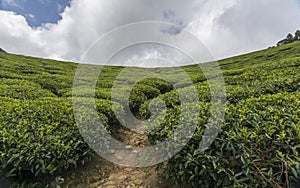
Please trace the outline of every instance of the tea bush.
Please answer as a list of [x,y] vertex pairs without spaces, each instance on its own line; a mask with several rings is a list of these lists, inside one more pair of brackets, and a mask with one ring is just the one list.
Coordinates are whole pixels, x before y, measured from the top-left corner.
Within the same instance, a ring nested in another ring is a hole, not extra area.
[[[39,177],[45,175],[52,175],[71,166],[76,166],[80,163],[84,163],[88,161],[93,157],[94,153],[85,142],[81,136],[74,118],[72,103],[72,99],[44,98],[31,101],[27,100],[19,100],[7,98],[1,98],[0,113],[1,111],[0,126],[1,137],[0,142],[0,165],[3,172],[9,177],[27,178],[31,176]],[[117,122],[113,115],[114,114],[109,101],[101,100],[96,100],[96,105],[99,117],[109,131],[108,123]],[[122,106],[119,105],[116,113],[123,113]],[[86,115],[82,114],[83,118]]]
[[31,78],[30,80],[41,85],[42,88],[49,90],[54,94],[57,95],[59,90],[62,89],[67,88],[71,88],[73,82],[72,77],[64,76],[60,75],[44,74],[42,75],[38,75]]
[[56,96],[49,91],[50,90],[42,89],[40,85],[30,82],[26,80],[10,79],[1,79],[0,82],[0,96],[3,97],[8,97],[18,99],[31,99],[31,100],[44,97],[53,97]]
[[142,93],[148,98],[146,99],[151,99],[159,96],[160,95],[160,91],[157,89],[153,87],[148,85],[136,84],[135,84],[131,92],[133,93],[131,94],[135,94]]
[[8,176],[15,176],[24,178],[28,174],[33,174],[37,176],[52,174],[64,168],[68,168],[71,164],[75,165],[79,162],[83,162],[87,161],[92,157],[92,153],[82,139],[74,122],[72,115],[71,103],[64,100],[47,98],[47,100],[31,101],[16,101],[5,102],[1,101],[1,114],[5,114],[1,118],[0,125],[1,123],[1,166]]
[[145,85],[150,86],[159,90],[159,92],[163,94],[168,92],[172,90],[173,90],[173,86],[169,83],[166,81],[159,79],[152,78],[150,79],[145,79],[141,81],[138,82],[139,85]]
[[[85,87],[81,86],[83,87],[78,87],[74,88],[78,92],[75,94],[79,97],[91,97],[91,94],[94,94],[97,99],[105,99],[110,100],[111,98],[111,89],[105,88],[95,88],[95,90],[91,89],[92,88]],[[58,91],[58,95],[62,97],[72,97],[73,95],[73,88],[65,88]],[[93,93],[94,92],[96,93]]]
[[[162,167],[165,171],[165,177],[179,183],[187,183],[197,187],[226,187],[230,186],[239,187],[265,187],[290,186],[292,181],[294,181],[300,171],[300,127],[298,126],[300,121],[300,113],[299,109],[300,105],[300,92],[295,93],[282,93],[274,95],[264,95],[258,98],[251,98],[241,101],[235,105],[229,104],[226,113],[226,124],[222,125],[222,131],[212,145],[209,150],[203,152],[197,149],[201,140],[203,132],[202,128],[205,122],[199,122],[199,126],[191,142],[178,154],[168,161],[168,165]],[[168,134],[172,129],[169,122],[168,129],[162,128],[149,134],[154,141],[165,139]],[[179,115],[172,115],[172,121],[178,120]],[[208,113],[202,115],[199,117],[207,117]]]

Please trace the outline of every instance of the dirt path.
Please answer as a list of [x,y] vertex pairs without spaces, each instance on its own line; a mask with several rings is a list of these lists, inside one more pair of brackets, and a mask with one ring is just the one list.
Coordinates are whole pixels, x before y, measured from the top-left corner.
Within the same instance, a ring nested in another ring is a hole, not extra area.
[[[107,171],[107,178],[103,180],[103,183],[97,182],[90,187],[112,188],[115,187],[119,188],[144,187],[163,187],[161,178],[156,174],[155,167],[141,168],[134,168],[122,167],[107,161],[106,160],[103,167],[107,165],[106,169],[102,169]],[[125,144],[129,146],[144,147],[149,145],[148,140],[146,135],[141,132],[136,131],[131,131],[127,129],[122,129],[124,130],[120,130],[116,137]]]
[[[174,188],[185,187],[187,186],[172,186],[158,175],[156,169],[155,171],[156,166],[144,168],[133,168],[123,167],[108,161],[104,159],[99,156],[94,160],[90,163],[82,167],[76,172],[80,171],[80,174],[70,174],[71,179],[67,180],[65,185],[69,187],[84,188],[167,188],[171,187]],[[115,137],[127,145],[142,147],[149,145],[149,143],[146,135],[141,132],[137,131],[131,131],[127,129],[122,129],[116,133]]]

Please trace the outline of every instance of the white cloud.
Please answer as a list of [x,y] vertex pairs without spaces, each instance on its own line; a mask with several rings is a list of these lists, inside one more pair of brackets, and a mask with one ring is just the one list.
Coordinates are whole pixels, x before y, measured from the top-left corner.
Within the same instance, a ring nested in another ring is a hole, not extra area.
[[228,56],[248,52],[257,49],[267,48],[269,46],[276,44],[277,41],[285,37],[290,32],[294,32],[300,28],[300,7],[298,4],[297,0],[289,0],[285,1],[277,0],[254,0],[250,1],[244,0],[240,0],[233,6],[226,11],[220,16],[216,18],[213,32],[211,37],[220,38],[216,40],[210,39],[207,40],[209,46],[213,46],[214,52],[220,57]]
[[[145,0],[129,0],[125,1],[109,0],[111,1],[103,0],[94,1],[86,0],[72,0],[71,7],[67,7],[61,15],[62,19],[56,24],[46,24],[38,28],[31,28],[27,23],[24,17],[5,11],[0,11],[0,46],[9,52],[42,57],[46,57],[58,59],[78,61],[86,49],[97,39],[104,34],[117,27],[126,24],[139,21],[165,21],[177,24],[186,29],[194,34],[207,45],[211,52],[218,58],[230,56],[267,47],[274,44],[288,33],[299,29],[300,11],[300,7],[296,0],[288,0],[284,1],[280,0],[255,0],[251,1],[243,0],[229,0],[225,1],[213,0],[192,0],[188,2],[184,2],[181,0],[151,1]],[[177,32],[177,30],[172,30],[172,32]],[[12,2],[14,0],[5,0]]]
[[58,12],[60,15],[61,11],[62,13],[65,7],[59,3],[57,5],[57,14]]
[[36,17],[32,14],[28,14],[28,17],[32,19],[34,19]]
[[24,17],[16,14],[12,12],[0,11],[0,26],[1,24],[0,33],[0,46],[10,52],[30,55],[41,56],[48,56],[43,51],[43,45],[41,40],[40,35],[43,31],[39,29],[32,29],[27,23]]

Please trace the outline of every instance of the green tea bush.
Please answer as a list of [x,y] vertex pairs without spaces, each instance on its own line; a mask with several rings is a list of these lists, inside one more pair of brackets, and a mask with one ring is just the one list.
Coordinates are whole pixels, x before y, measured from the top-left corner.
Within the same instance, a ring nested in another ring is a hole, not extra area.
[[[160,91],[157,89],[148,85],[135,84],[131,90],[129,88],[125,88],[117,89],[113,92],[117,93],[117,97],[112,99],[112,100],[116,100],[116,102],[118,102],[124,105],[129,105],[130,110],[135,114],[138,115],[139,110],[141,105],[147,101],[148,100],[156,97],[160,95]],[[127,100],[124,95],[124,92],[130,92],[129,97]]]
[[[202,84],[193,84],[195,85],[185,87],[170,91],[170,92],[161,95],[158,97],[165,102],[165,104],[168,108],[172,108],[176,107],[181,104],[180,98],[178,93],[181,93],[182,96],[191,96],[191,95],[194,91],[195,88],[198,95],[198,100],[201,102],[207,102],[211,101],[210,87],[208,86],[207,82],[203,82]],[[185,98],[185,102],[193,102],[194,98],[188,99],[190,98]],[[144,105],[143,108],[146,107],[147,104]]]
[[244,69],[238,69],[236,70],[229,70],[223,71],[223,75],[226,76],[234,76],[243,74],[243,73],[247,71]]
[[[72,99],[45,98],[34,100],[18,100],[7,98],[1,98],[0,113],[1,111],[0,126],[0,131],[1,135],[0,142],[0,163],[1,171],[8,177],[27,178],[32,176],[39,177],[46,175],[52,175],[71,166],[76,166],[80,163],[84,163],[88,161],[93,157],[94,153],[84,141],[79,131],[74,118],[72,103]],[[96,100],[96,106],[98,115],[108,130],[110,129],[108,123],[112,124],[118,121],[114,117],[110,102],[103,100]],[[121,105],[116,109],[116,113],[123,113]],[[82,111],[82,118],[86,117],[85,111]]]
[[203,74],[195,74],[197,75],[193,75],[192,74],[191,79],[194,83],[197,83],[207,81],[207,79],[205,75]]
[[160,97],[165,103],[168,108],[173,108],[181,104],[180,101],[178,93],[177,94],[176,90],[174,90],[172,91],[167,93],[160,96]]
[[68,88],[62,89],[58,91],[58,96],[65,97],[72,97],[73,95],[73,89],[76,89],[76,96],[79,97],[91,97],[91,93],[92,94],[98,99],[105,99],[110,100],[111,98],[111,89],[105,88],[95,88],[95,90],[91,89],[92,88],[85,87],[81,86],[83,87],[72,88]]
[[59,90],[62,89],[67,88],[71,88],[73,83],[73,78],[68,76],[56,75],[48,74],[44,74],[42,75],[37,75],[30,78],[30,81],[40,84],[43,89],[47,89],[51,91],[53,94],[57,95]]
[[145,85],[150,86],[159,90],[159,92],[163,94],[168,92],[172,90],[173,90],[173,86],[169,83],[166,81],[160,79],[154,78],[149,78],[138,82],[137,84],[141,85]]
[[134,113],[138,112],[141,105],[146,101],[147,101],[147,97],[141,90],[137,89],[132,89],[134,90],[131,90],[128,103],[131,111]]
[[136,84],[133,88],[131,92],[134,94],[137,94],[141,92],[142,93],[148,98],[146,99],[151,99],[156,97],[160,95],[160,91],[158,89],[148,85]]
[[0,70],[0,76],[1,80],[3,78],[17,78],[17,79],[21,78],[21,76],[15,73],[13,73],[7,70]]
[[276,94],[282,92],[293,92],[298,91],[300,87],[296,81],[287,79],[281,80],[276,79],[278,80],[266,80],[266,81],[262,83],[257,81],[255,81],[248,85],[241,85],[237,86],[237,85],[232,86],[230,85],[226,87],[227,89],[227,95],[228,101],[232,103],[236,103],[241,100],[253,97],[258,97],[262,95],[269,94]]
[[103,80],[98,80],[97,84],[95,85],[99,88],[112,88],[114,83],[114,82],[113,78],[112,80],[108,79],[101,79]]
[[53,174],[58,171],[81,162],[83,163],[91,159],[93,153],[83,141],[77,128],[74,122],[72,110],[72,103],[63,99],[48,98],[43,100],[31,101],[1,101],[1,117],[0,124],[1,138],[0,142],[1,144],[1,169],[6,172],[6,176],[14,176],[24,178],[28,175],[32,174],[36,177],[49,174]]
[[[160,110],[156,109],[156,113],[160,113],[158,114],[152,114],[157,118],[155,119],[160,119],[163,121],[154,121],[149,124],[151,131],[148,132],[148,137],[150,142],[153,144],[163,141],[167,138],[172,135],[174,129],[177,128],[180,121],[191,122],[195,118],[195,114],[191,114],[187,117],[186,113],[184,118],[182,114],[182,108],[184,108],[184,110],[188,112],[193,108],[198,108],[200,113],[198,117],[197,118],[199,123],[204,123],[207,121],[209,109],[210,104],[201,102],[197,103],[191,103],[187,102],[173,108],[162,109]],[[161,107],[161,104],[156,102],[151,104],[154,107]],[[161,115],[165,115],[166,116],[162,119]],[[199,130],[203,128],[199,127],[198,127]],[[163,113],[159,112],[162,111]],[[183,125],[186,126],[188,125]]]
[[[258,98],[251,98],[241,101],[235,105],[231,104],[228,107],[226,113],[226,124],[222,124],[222,131],[218,136],[209,149],[205,151],[198,149],[199,143],[202,138],[204,122],[199,123],[199,126],[194,136],[188,145],[179,153],[170,160],[166,166],[161,166],[165,172],[165,177],[172,180],[176,183],[188,183],[195,187],[289,187],[291,184],[300,173],[300,130],[299,126],[300,118],[300,113],[299,109],[300,105],[300,92],[294,93],[281,93],[274,95],[264,95]],[[167,134],[172,134],[172,127],[167,129],[163,128],[155,132],[148,133],[154,142],[164,139]],[[209,113],[205,113],[200,116],[200,122],[203,117],[208,117]],[[179,116],[172,116],[173,121]],[[173,123],[169,123],[168,128]]]
[[[109,125],[108,129],[117,128],[120,124],[119,119],[118,121],[117,116],[125,118],[125,112],[123,106],[120,104],[112,101],[101,99],[96,99],[95,102],[97,111],[102,114],[104,114],[108,119]],[[114,109],[112,106],[114,102]],[[113,126],[118,126],[116,127]]]
[[258,97],[265,94],[276,94],[282,92],[292,92],[299,91],[300,87],[300,85],[299,80],[279,77],[279,78],[266,80],[263,82],[257,80],[250,82],[246,82],[242,84],[236,85],[229,85],[226,87],[227,91],[227,95],[229,102],[233,103],[237,103],[238,101],[252,97]]
[[183,79],[185,80],[181,80],[181,81],[176,83],[174,86],[174,87],[178,89],[178,88],[182,88],[187,87],[194,84],[193,81],[192,83],[190,79]]
[[42,89],[40,85],[24,80],[12,79],[11,79],[0,79],[0,96],[3,97],[8,97],[18,99],[34,99],[46,97],[53,97],[56,95],[52,94],[49,90]]

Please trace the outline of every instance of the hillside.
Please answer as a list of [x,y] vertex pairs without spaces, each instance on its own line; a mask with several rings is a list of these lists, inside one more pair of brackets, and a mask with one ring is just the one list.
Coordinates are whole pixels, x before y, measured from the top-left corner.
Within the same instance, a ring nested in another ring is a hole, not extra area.
[[[197,108],[201,109],[201,115],[197,116],[197,130],[188,145],[166,163],[158,166],[163,173],[163,177],[174,183],[185,184],[195,187],[220,187],[225,186],[234,187],[290,187],[292,183],[300,173],[300,90],[300,41],[219,61],[226,85],[227,98],[225,120],[222,124],[222,131],[207,151],[197,149],[201,140],[210,111],[209,107],[211,100],[210,89],[206,78],[197,65],[181,67],[191,78],[198,93],[199,103],[195,104],[191,102],[190,108]],[[65,186],[75,180],[64,173],[79,166],[76,171],[80,171],[81,165],[95,159],[95,154],[83,140],[74,119],[72,97],[72,89],[74,76],[78,64],[3,53],[0,53],[0,110],[1,114],[0,123],[0,173],[8,178],[18,186],[20,182],[43,187],[46,181]],[[158,97],[164,101],[166,105],[164,111],[166,115],[162,123],[146,133],[147,138],[152,145],[164,140],[173,133],[179,120],[182,107],[177,92],[181,91],[188,94],[191,90],[191,84],[184,80],[179,80],[177,75],[170,75],[173,86],[168,82],[158,79],[145,79],[137,83],[130,93],[129,106],[132,112],[141,119],[145,119],[151,116],[148,108],[151,100]],[[115,95],[120,97],[111,98],[111,88],[124,67],[103,67],[102,72],[96,85],[95,98],[99,117],[104,123],[107,130],[113,133],[118,132],[122,126],[114,112],[125,113],[122,96],[127,88],[120,88]],[[91,90],[86,88],[83,83],[77,90],[77,97],[83,100],[89,97]],[[150,70],[165,74],[171,72],[172,68],[158,68]],[[133,78],[129,74],[121,81],[131,83]],[[59,181],[58,175],[65,179],[65,183]],[[101,173],[98,181],[102,180]]]

